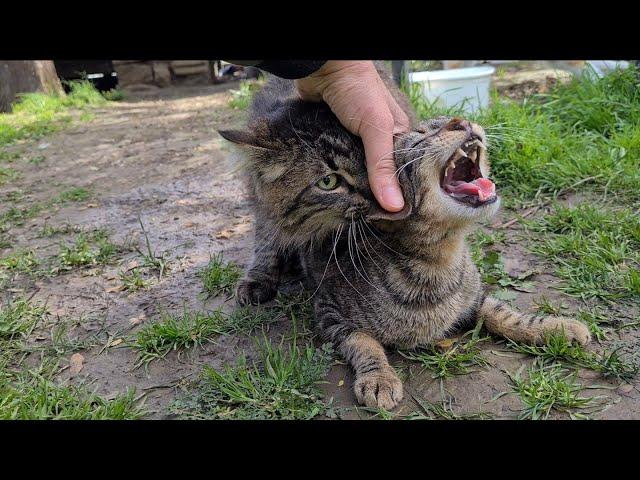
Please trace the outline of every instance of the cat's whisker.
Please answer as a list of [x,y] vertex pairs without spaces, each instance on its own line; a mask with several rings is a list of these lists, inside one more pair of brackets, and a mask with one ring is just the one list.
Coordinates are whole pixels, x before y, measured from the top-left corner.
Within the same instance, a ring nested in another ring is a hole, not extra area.
[[336,255],[336,247],[342,232],[343,226],[342,223],[336,230],[334,238],[333,248],[332,249],[328,260],[326,264],[321,278],[316,289],[307,300],[308,301],[312,299],[319,290],[326,275],[329,265],[331,261],[332,257]]
[[[355,235],[355,226],[352,214],[352,220],[351,224],[349,228],[349,239],[348,243],[349,253],[354,267],[357,273],[371,286],[378,291],[383,292],[380,288],[373,284],[369,276],[368,275],[360,257],[357,242]],[[355,263],[352,250],[351,243],[351,238],[353,237],[354,246],[356,251],[356,255],[358,258],[361,267],[364,273],[364,275],[360,272]]]
[[379,242],[389,250],[403,257],[407,256],[403,254],[399,252],[398,252],[390,247],[377,236],[371,229],[369,222],[364,221],[364,224],[366,228],[370,231]]
[[335,253],[335,249],[337,244],[334,244],[334,254],[333,256],[335,260],[336,265],[340,273],[345,280],[351,287],[352,289],[362,297],[365,302],[370,305],[370,303],[367,299],[349,280],[344,273],[341,267],[340,267],[337,254]]
[[379,265],[373,257],[370,252],[368,247],[371,247],[379,258],[384,259],[377,250],[375,250],[371,244],[370,244],[362,226],[363,220],[359,220],[357,224],[361,236],[363,240],[363,246],[364,246],[368,256],[374,264],[381,272],[384,271]]

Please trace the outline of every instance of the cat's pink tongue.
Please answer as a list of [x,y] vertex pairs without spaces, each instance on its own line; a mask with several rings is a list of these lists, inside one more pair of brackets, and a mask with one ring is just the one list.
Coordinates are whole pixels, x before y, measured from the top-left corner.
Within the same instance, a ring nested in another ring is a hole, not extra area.
[[480,201],[485,201],[495,196],[495,186],[493,182],[486,178],[479,178],[471,182],[454,182],[446,186],[447,190],[451,193],[463,195],[473,195],[478,196]]

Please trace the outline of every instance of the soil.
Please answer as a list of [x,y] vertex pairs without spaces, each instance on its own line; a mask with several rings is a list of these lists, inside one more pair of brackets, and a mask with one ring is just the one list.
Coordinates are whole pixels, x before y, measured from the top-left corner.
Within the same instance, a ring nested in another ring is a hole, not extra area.
[[[151,418],[170,418],[167,408],[181,388],[197,376],[204,364],[217,368],[233,362],[242,354],[252,355],[254,341],[245,335],[225,335],[179,356],[175,352],[145,368],[134,369],[136,353],[117,341],[156,319],[165,311],[212,308],[221,305],[231,311],[234,302],[220,297],[203,300],[198,270],[207,265],[210,255],[222,252],[225,258],[244,266],[252,254],[253,221],[238,169],[238,153],[224,142],[215,130],[241,124],[245,113],[228,108],[229,85],[189,87],[183,86],[129,94],[126,100],[93,111],[95,117],[40,140],[11,147],[25,158],[45,156],[41,164],[23,163],[16,167],[23,175],[8,187],[3,185],[3,204],[9,191],[22,190],[25,197],[15,204],[22,207],[45,201],[70,186],[89,188],[92,198],[45,212],[9,232],[13,245],[34,249],[39,259],[56,255],[60,240],[73,238],[72,234],[40,239],[38,235],[43,226],[79,225],[85,228],[107,228],[115,242],[144,247],[139,218],[143,222],[153,248],[171,260],[169,271],[147,289],[132,293],[117,290],[119,272],[140,258],[131,250],[120,255],[121,263],[93,269],[77,269],[35,281],[22,277],[9,292],[33,297],[33,301],[45,303],[58,321],[73,319],[72,336],[84,339],[99,332],[102,343],[82,351],[84,367],[74,375],[71,368],[60,373],[60,381],[93,382],[98,392],[108,397],[131,386],[146,396],[145,404]],[[490,340],[480,344],[491,366],[442,381],[396,354],[391,356],[394,364],[402,367],[407,374],[405,399],[396,412],[404,415],[417,410],[413,397],[439,403],[443,390],[453,396],[452,407],[457,414],[488,412],[496,418],[516,418],[522,405],[517,395],[498,395],[511,389],[505,371],[513,373],[525,362],[530,363],[533,358],[507,351],[502,343]],[[607,388],[587,390],[586,395],[607,395],[610,408],[594,414],[593,418],[640,418],[640,396],[637,379],[628,385],[582,370],[579,377],[583,383]],[[527,251],[517,222],[505,229],[507,241],[498,248],[505,259],[507,271],[515,273],[539,267],[539,261]],[[521,311],[533,312],[534,299],[544,295],[554,303],[565,303],[571,312],[580,306],[579,302],[552,289],[559,281],[548,270],[535,276],[536,293],[519,293],[514,303]],[[354,407],[356,403],[351,388],[353,376],[346,366],[335,364],[323,388],[336,407]],[[621,336],[613,332],[606,347],[623,342],[635,349],[640,339],[636,329],[625,329]],[[341,418],[367,418],[369,414],[350,408],[342,411]],[[620,318],[628,321],[638,314],[620,305]],[[288,329],[288,325],[275,325],[274,333]],[[1,257],[9,250],[0,250]]]

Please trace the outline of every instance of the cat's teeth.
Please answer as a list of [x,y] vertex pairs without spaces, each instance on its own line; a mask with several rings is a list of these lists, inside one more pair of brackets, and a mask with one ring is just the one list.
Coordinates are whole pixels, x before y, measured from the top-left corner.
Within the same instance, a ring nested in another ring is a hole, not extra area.
[[484,144],[484,143],[479,140],[476,141],[476,142],[479,147],[485,150],[487,150],[487,148]]
[[456,152],[459,155],[466,158],[468,157],[467,153],[463,150],[461,149],[463,148],[458,148]]
[[469,158],[474,162],[476,161],[477,157],[477,150],[473,150],[470,154]]
[[450,169],[453,170],[455,169],[455,162],[454,164],[453,162],[449,164],[445,170],[445,174],[444,175],[446,179],[447,177]]

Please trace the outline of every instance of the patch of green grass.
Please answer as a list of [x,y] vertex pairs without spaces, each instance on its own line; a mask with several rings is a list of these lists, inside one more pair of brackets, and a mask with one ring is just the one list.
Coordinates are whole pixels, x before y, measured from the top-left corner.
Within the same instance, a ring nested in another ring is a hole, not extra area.
[[126,97],[124,90],[117,88],[109,90],[103,93],[104,98],[109,101],[121,101],[125,99]]
[[35,253],[31,250],[26,250],[22,249],[0,259],[0,270],[4,269],[9,271],[18,272],[29,274],[33,274],[35,270],[34,269],[40,264],[39,260],[35,257]]
[[612,321],[606,313],[601,309],[596,307],[589,309],[580,309],[576,314],[578,319],[587,324],[591,333],[599,343],[607,338],[607,331],[603,329],[602,325],[610,325],[617,322]]
[[90,234],[80,233],[76,238],[73,244],[69,245],[65,244],[61,245],[58,257],[59,264],[61,269],[67,269],[91,265],[100,265],[108,263],[115,255],[119,250],[118,246],[110,242],[108,234],[101,229]]
[[82,232],[82,228],[78,226],[73,226],[68,223],[60,226],[55,226],[45,223],[38,234],[38,238],[48,238],[60,234],[67,234],[73,232],[78,233]]
[[611,377],[621,380],[628,381],[636,376],[640,368],[635,359],[626,359],[618,354],[619,348],[610,352],[606,351],[599,353],[586,351],[581,345],[569,343],[564,334],[555,332],[547,336],[544,345],[539,346],[520,344],[509,340],[507,344],[509,348],[520,353],[535,356],[547,363],[561,363],[572,366],[590,369],[600,373],[605,377]]
[[563,310],[567,308],[567,306],[563,304],[558,305],[554,304],[548,299],[544,296],[542,296],[533,300],[536,307],[537,312],[542,315],[561,315]]
[[532,292],[534,289],[534,283],[528,279],[537,272],[531,270],[518,275],[510,275],[505,269],[504,262],[500,253],[494,250],[486,250],[487,247],[491,247],[504,242],[506,235],[502,232],[494,232],[488,233],[482,230],[477,230],[468,238],[471,249],[471,256],[480,273],[482,280],[485,284],[498,286],[502,288],[510,287],[517,290],[525,292]]
[[456,375],[465,375],[472,372],[474,367],[484,367],[489,364],[482,354],[477,345],[481,342],[487,340],[488,336],[484,338],[472,338],[467,341],[456,341],[451,348],[441,351],[436,347],[432,346],[409,351],[398,351],[402,356],[412,361],[418,362],[427,369],[433,372],[433,378],[447,378]]
[[597,77],[592,70],[587,69],[580,77],[574,77],[569,84],[561,86],[548,94],[539,96],[544,100],[539,108],[552,119],[574,127],[578,131],[593,131],[607,136],[627,125],[640,124],[640,112],[636,109],[640,102],[640,91],[638,91],[638,70],[634,66],[629,69],[622,69],[601,78]]
[[234,109],[240,110],[244,110],[248,108],[255,94],[261,86],[263,82],[257,81],[244,80],[240,82],[239,89],[235,90],[230,90],[231,98],[229,101],[229,106]]
[[13,190],[15,191],[6,192],[5,197],[7,201],[16,202],[23,200],[25,196],[25,194],[23,190]]
[[640,218],[637,213],[627,208],[610,209],[600,206],[582,204],[576,207],[565,207],[557,205],[552,213],[529,223],[532,230],[542,234],[539,240],[531,244],[530,249],[556,266],[555,272],[564,282],[557,288],[572,296],[576,296],[585,300],[590,298],[617,299],[628,297],[640,297]]
[[130,390],[109,400],[89,391],[85,387],[72,385],[59,385],[51,377],[35,371],[25,373],[20,374],[12,381],[0,381],[0,419],[15,420],[43,420],[47,419],[82,420],[123,420],[140,418],[143,413],[135,397],[135,390]]
[[271,307],[272,308],[263,307],[245,306],[235,309],[226,319],[224,329],[226,332],[235,333],[249,334],[254,331],[259,327],[263,327],[275,322],[283,316],[282,309]]
[[215,311],[207,313],[187,311],[186,307],[180,315],[166,313],[162,315],[161,321],[143,326],[137,333],[131,344],[132,348],[138,352],[138,359],[136,363],[136,368],[142,365],[147,366],[151,361],[163,358],[172,351],[177,351],[179,355],[185,350],[200,346],[206,341],[211,341],[211,337],[221,334],[225,332],[225,318],[221,311]]
[[46,161],[46,157],[43,155],[39,155],[37,156],[32,157],[29,159],[29,163],[38,166],[45,162]]
[[12,226],[19,226],[23,225],[25,221],[35,216],[47,207],[45,204],[35,203],[27,207],[23,208],[11,207],[6,211],[0,215],[0,231],[6,231]]
[[54,203],[80,202],[86,200],[90,196],[90,192],[86,189],[81,187],[72,187],[60,193]]
[[106,101],[90,82],[85,81],[71,82],[71,92],[67,95],[50,95],[42,93],[28,93],[20,95],[18,102],[13,105],[12,113],[0,114],[0,147],[22,139],[31,138],[38,138],[56,131],[73,120],[67,111],[71,108],[82,109],[87,107],[103,105]]
[[135,247],[137,252],[142,258],[143,262],[142,266],[158,272],[158,279],[160,280],[167,268],[169,263],[165,256],[166,252],[159,254],[151,247],[151,243],[149,239],[148,234],[140,217],[138,218],[145,240],[146,253],[139,248]]
[[203,288],[207,296],[216,296],[222,294],[228,294],[232,292],[236,285],[242,274],[242,270],[234,262],[224,262],[222,253],[210,257],[208,265],[198,273],[203,282]]
[[15,161],[20,159],[21,155],[21,153],[16,151],[12,152],[4,150],[0,151],[0,162],[5,162],[12,163]]
[[48,312],[45,306],[36,306],[26,299],[19,298],[0,306],[0,340],[11,340],[28,336],[39,321],[42,321]]
[[519,419],[547,419],[552,410],[568,414],[571,419],[586,419],[589,412],[584,412],[585,409],[602,406],[600,401],[605,397],[598,396],[594,397],[587,397],[581,396],[585,389],[582,385],[576,382],[576,373],[569,372],[558,364],[546,365],[540,362],[536,362],[528,370],[526,379],[522,375],[524,365],[513,375],[509,375],[512,386],[512,391],[518,395],[525,406],[519,415]]
[[130,291],[136,291],[147,288],[150,284],[149,280],[145,280],[142,276],[141,270],[139,268],[135,268],[128,271],[124,271],[119,273],[119,277],[125,290]]
[[0,166],[0,185],[2,185],[17,178],[18,178],[19,174],[16,170],[12,168],[8,168]]
[[76,338],[72,338],[69,331],[69,321],[60,320],[58,323],[51,328],[51,343],[48,349],[57,356],[65,355],[85,349],[92,346],[90,342]]
[[207,419],[310,419],[325,412],[327,406],[323,401],[318,385],[325,377],[331,364],[332,350],[327,343],[318,349],[312,345],[298,346],[294,338],[293,342],[285,346],[282,342],[276,347],[265,338],[259,345],[259,360],[249,364],[243,356],[235,366],[226,366],[221,372],[210,367],[205,367],[194,393],[178,400],[172,406],[172,412],[184,418]]
[[422,411],[411,414],[406,418],[410,420],[434,420],[438,419],[447,420],[463,420],[486,419],[492,418],[491,414],[483,412],[460,414],[456,413],[453,409],[452,403],[453,399],[450,396],[447,402],[443,396],[441,403],[435,402],[429,402],[414,395],[411,396]]

